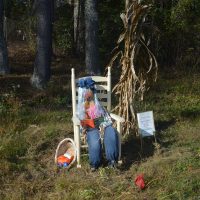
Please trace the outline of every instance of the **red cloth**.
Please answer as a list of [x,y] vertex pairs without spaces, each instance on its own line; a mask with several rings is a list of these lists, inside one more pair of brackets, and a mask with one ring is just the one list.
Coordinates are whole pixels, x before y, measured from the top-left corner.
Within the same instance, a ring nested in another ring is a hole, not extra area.
[[140,175],[138,175],[135,180],[135,184],[141,189],[144,189],[145,188],[144,175],[142,174]]
[[85,120],[81,120],[81,126],[85,128],[87,127],[94,128],[95,128],[94,120],[92,119],[83,119]]
[[57,160],[58,163],[61,164],[67,163],[70,164],[73,159],[73,156],[69,157],[67,157],[63,155],[62,155],[58,157]]

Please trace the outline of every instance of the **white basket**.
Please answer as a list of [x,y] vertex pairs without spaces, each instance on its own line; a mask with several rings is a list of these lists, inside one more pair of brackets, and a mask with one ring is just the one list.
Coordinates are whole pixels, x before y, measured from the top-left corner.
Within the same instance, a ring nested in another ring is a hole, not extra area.
[[70,151],[72,147],[73,156],[72,154],[73,157],[73,160],[71,162],[67,167],[66,169],[70,168],[74,163],[76,161],[77,153],[76,147],[74,141],[70,138],[66,138],[60,142],[57,147],[55,155],[55,163],[57,166],[57,158],[61,155],[62,155],[67,152],[67,151],[70,147]]

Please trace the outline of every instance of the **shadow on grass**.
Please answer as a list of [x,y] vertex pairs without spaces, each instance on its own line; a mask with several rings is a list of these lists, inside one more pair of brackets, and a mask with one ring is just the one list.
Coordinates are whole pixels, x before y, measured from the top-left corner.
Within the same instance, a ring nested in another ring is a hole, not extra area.
[[193,119],[199,116],[200,116],[200,107],[199,109],[197,108],[193,109],[188,109],[181,112],[181,116],[185,118]]
[[174,118],[173,118],[169,120],[159,120],[155,122],[156,130],[157,133],[159,133],[167,129],[171,126],[175,124],[175,122],[176,122]]
[[[141,140],[139,136],[137,137],[133,135],[131,135],[127,137],[125,141],[122,145],[122,156],[123,164],[121,168],[121,170],[129,170],[132,164],[137,163],[149,157],[153,156],[156,150],[155,142],[155,138],[153,137],[146,137],[142,139],[142,143],[141,145]],[[156,124],[156,136],[157,142],[161,147],[165,147],[165,148],[172,144],[174,140],[172,138],[168,141],[164,141],[164,137],[162,134],[163,131],[168,129],[171,126],[175,124],[175,119],[170,119],[172,120],[164,121],[157,121]]]
[[167,148],[172,145],[175,141],[175,136],[170,134],[171,133],[165,131],[176,123],[176,120],[173,118],[169,120],[165,120],[161,121],[161,120],[155,122],[156,128],[156,137],[158,142],[161,146],[162,147]]

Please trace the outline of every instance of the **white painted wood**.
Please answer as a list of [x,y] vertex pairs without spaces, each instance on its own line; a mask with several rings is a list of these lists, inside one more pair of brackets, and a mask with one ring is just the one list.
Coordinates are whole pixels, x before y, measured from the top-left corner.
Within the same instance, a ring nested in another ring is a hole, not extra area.
[[103,106],[107,108],[107,102],[99,101],[99,103]]
[[105,99],[109,98],[108,97],[108,94],[100,93],[97,94],[98,99],[104,98]]
[[[107,77],[97,76],[89,76],[96,82],[107,82]],[[78,83],[79,79],[85,78],[87,77],[82,77],[77,79],[76,78],[76,83]]]
[[125,119],[115,114],[111,113],[110,114],[111,118],[112,118],[117,121],[121,122],[125,122]]
[[72,104],[73,112],[73,116],[75,116],[76,110],[76,93],[75,78],[75,72],[73,67],[71,70],[71,80],[72,94]]
[[104,90],[108,91],[108,89],[107,85],[105,85],[99,84],[101,85],[96,85],[97,92],[99,90]]
[[76,139],[77,153],[77,168],[80,168],[81,166],[80,161],[81,147],[80,141],[81,143],[80,138],[80,126],[76,126]]
[[121,125],[120,121],[117,121],[117,125],[118,137],[118,145],[119,151],[118,160],[122,159],[121,158]]
[[111,110],[111,74],[110,67],[108,67],[108,75],[107,80],[108,78],[107,82],[108,80],[107,84],[108,98],[108,99],[107,102],[108,100],[107,105],[108,103],[107,109],[109,113]]
[[[107,85],[99,84],[100,85],[96,85],[96,90],[99,91],[100,90],[105,91],[106,90],[107,92],[108,88]],[[78,88],[76,86],[76,91],[78,94]]]
[[76,162],[77,160],[78,153],[78,149],[77,140],[78,140],[77,137],[78,134],[76,132],[77,128],[76,130],[76,125],[73,126],[74,132],[74,141],[77,149]]
[[107,77],[97,76],[92,76],[92,79],[96,82],[107,82]]
[[86,144],[81,146],[83,148],[88,148],[88,145]]
[[[77,168],[80,168],[81,167],[80,162],[80,132],[79,134],[80,130],[80,126],[76,124],[78,123],[73,123],[74,135],[74,139],[76,146],[77,150],[77,154],[76,158],[77,162]],[[72,105],[73,113],[73,117],[72,117],[73,119],[76,118],[76,88],[75,75],[75,71],[73,67],[71,70],[71,79],[72,95]]]
[[[99,100],[103,98],[104,99],[105,99],[107,103],[108,94],[101,93],[97,93],[97,97]],[[78,95],[76,95],[76,100],[78,100]]]

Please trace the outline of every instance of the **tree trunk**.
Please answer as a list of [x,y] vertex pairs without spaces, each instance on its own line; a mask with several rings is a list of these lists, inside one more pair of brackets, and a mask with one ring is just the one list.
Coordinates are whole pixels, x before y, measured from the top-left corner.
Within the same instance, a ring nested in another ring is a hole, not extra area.
[[37,49],[35,61],[34,66],[34,70],[33,74],[31,78],[31,82],[33,86],[39,89],[43,89],[46,85],[50,78],[51,72],[51,67],[50,69],[51,64],[52,50],[52,16],[53,0],[37,0],[33,3],[35,3],[36,12],[37,20]]
[[74,50],[77,55],[80,55],[84,53],[84,0],[75,0],[74,3]]
[[8,59],[7,46],[4,36],[4,32],[3,27],[4,27],[3,23],[4,21],[3,17],[4,19],[4,13],[3,15],[4,9],[3,0],[0,0],[0,74],[3,75],[9,73]]
[[95,74],[99,74],[100,72],[99,56],[98,41],[98,19],[97,4],[97,0],[85,0],[85,56],[86,72],[92,75]]

